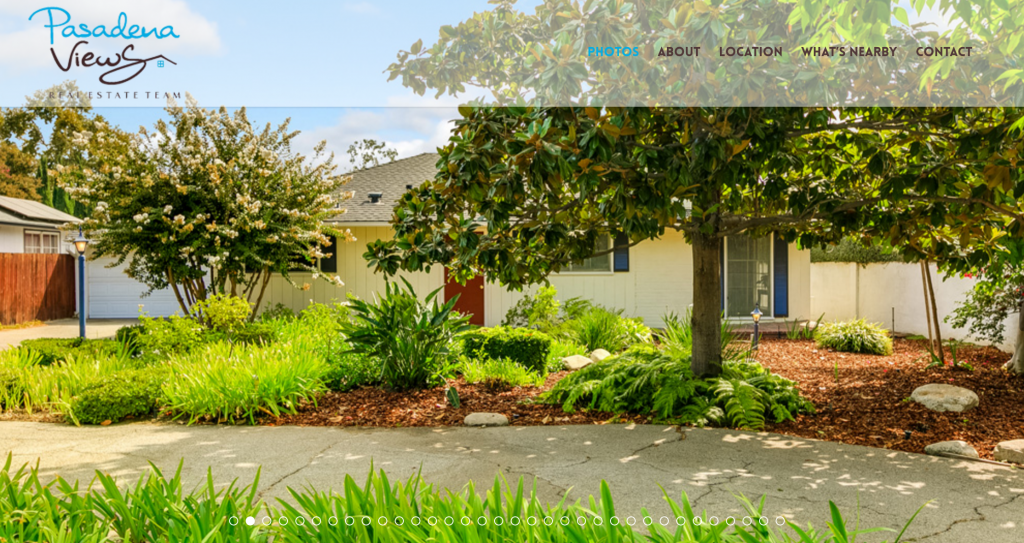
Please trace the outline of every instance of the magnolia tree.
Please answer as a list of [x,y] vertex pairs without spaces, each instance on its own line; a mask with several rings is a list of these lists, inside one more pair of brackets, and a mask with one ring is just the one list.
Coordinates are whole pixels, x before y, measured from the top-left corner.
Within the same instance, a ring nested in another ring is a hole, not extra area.
[[338,192],[348,178],[337,174],[332,155],[324,156],[325,141],[318,145],[312,158],[293,153],[290,143],[299,132],[288,132],[288,120],[273,130],[269,124],[260,131],[252,126],[243,107],[233,113],[201,109],[190,96],[186,107],[168,106],[169,122],[159,120],[152,131],[127,134],[102,124],[95,132],[79,132],[76,143],[95,149],[97,168],[59,168],[60,181],[75,198],[87,202],[94,210],[82,225],[98,239],[93,245],[97,256],[115,256],[117,264],[128,262],[127,274],[154,289],[171,288],[182,310],[189,314],[192,305],[218,293],[241,297],[251,302],[255,316],[272,276],[277,273],[291,282],[289,272],[298,268],[340,285],[340,277],[319,274],[316,262],[332,251],[330,235],[341,241],[354,239],[348,231],[335,231],[325,221],[344,212],[338,205],[351,194]]

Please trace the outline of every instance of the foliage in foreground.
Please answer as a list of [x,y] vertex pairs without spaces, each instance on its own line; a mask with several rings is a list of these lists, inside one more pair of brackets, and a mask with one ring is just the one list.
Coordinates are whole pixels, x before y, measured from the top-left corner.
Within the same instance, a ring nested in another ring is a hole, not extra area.
[[836,351],[843,352],[884,355],[891,355],[893,351],[893,343],[888,331],[877,324],[869,323],[863,319],[849,321],[820,323],[815,329],[814,336],[819,347],[832,349]]
[[380,361],[379,382],[391,389],[401,390],[426,387],[437,383],[450,361],[452,341],[457,334],[469,329],[467,317],[459,316],[453,309],[458,297],[440,305],[437,299],[440,288],[429,293],[423,301],[418,298],[412,286],[403,278],[404,287],[393,282],[387,283],[384,294],[370,303],[353,297],[350,302],[354,320],[342,323],[342,329],[351,348],[349,352],[371,357]]
[[649,346],[637,346],[623,353],[589,365],[559,381],[543,398],[549,403],[561,404],[564,410],[571,411],[579,407],[614,412],[653,414],[657,421],[701,425],[711,424],[759,430],[768,422],[790,421],[797,413],[814,412],[813,404],[801,396],[792,381],[771,373],[753,360],[735,360],[725,362],[721,377],[698,379],[691,372],[689,358],[673,356]]
[[[489,490],[479,493],[471,481],[462,491],[447,491],[424,482],[417,474],[404,481],[391,481],[384,471],[371,471],[362,486],[348,475],[338,492],[288,489],[292,499],[267,504],[257,498],[259,471],[253,484],[242,488],[234,482],[220,489],[209,469],[205,483],[190,492],[183,489],[181,467],[168,479],[155,465],[133,485],[121,485],[112,477],[97,471],[98,484],[84,489],[59,477],[45,484],[35,468],[12,469],[12,458],[9,454],[0,474],[0,540],[14,542],[42,541],[99,543],[119,540],[127,543],[197,541],[209,543],[290,541],[367,542],[443,541],[452,543],[519,542],[567,543],[571,542],[732,543],[851,543],[861,534],[892,530],[881,528],[863,530],[848,526],[835,504],[829,501],[829,523],[824,531],[789,523],[782,530],[771,520],[749,526],[730,527],[720,518],[713,525],[707,512],[695,513],[685,492],[676,500],[666,493],[662,494],[673,515],[666,527],[653,518],[650,527],[641,526],[650,513],[642,508],[636,526],[650,533],[635,532],[617,512],[607,482],[600,483],[600,496],[569,504],[566,498],[554,505],[542,504],[534,489],[527,489],[521,477],[514,486],[498,476]],[[740,495],[745,514],[757,520],[764,516],[765,497],[756,505]],[[918,513],[914,514],[894,540],[898,542]],[[249,515],[259,520],[253,527],[244,522]]]

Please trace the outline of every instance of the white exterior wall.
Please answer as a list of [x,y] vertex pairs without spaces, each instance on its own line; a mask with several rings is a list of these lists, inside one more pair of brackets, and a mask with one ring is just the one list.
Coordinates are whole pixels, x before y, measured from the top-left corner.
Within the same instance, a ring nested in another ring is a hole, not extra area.
[[[810,265],[811,313],[815,319],[823,313],[825,321],[837,321],[863,318],[900,333],[928,335],[928,326],[925,309],[925,296],[920,265],[904,263],[878,263],[861,266],[854,263],[816,263]],[[943,339],[967,339],[967,330],[956,330],[943,321],[974,286],[976,279],[954,277],[944,280],[936,265],[931,264],[932,282],[939,314],[940,330]],[[1007,335],[1005,343],[999,346],[1005,350],[1011,350],[1017,323],[1015,315],[1011,315],[1006,324]]]
[[0,253],[22,253],[24,249],[24,242],[23,227],[7,225],[0,225]]
[[[374,293],[384,291],[385,281],[383,274],[376,274],[363,257],[367,242],[374,239],[390,239],[393,235],[393,230],[389,227],[355,227],[350,229],[357,241],[341,243],[333,250],[337,251],[337,272],[344,282],[344,286],[338,287],[323,279],[313,280],[310,273],[291,273],[291,279],[297,285],[310,284],[309,290],[303,290],[294,286],[282,277],[276,275],[269,284],[261,306],[261,311],[280,303],[296,312],[301,311],[313,301],[321,303],[328,303],[332,301],[344,302],[349,292],[363,299],[372,299]],[[429,273],[402,274],[410,283],[421,297],[444,285],[444,271],[442,266],[434,266]]]
[[[630,249],[630,272],[564,273],[552,275],[549,282],[558,290],[558,300],[580,297],[609,308],[622,309],[626,316],[643,318],[648,326],[659,327],[663,325],[661,317],[671,310],[681,315],[693,301],[692,252],[681,234],[671,233],[660,239],[643,242]],[[276,276],[271,282],[261,308],[266,309],[280,302],[294,311],[300,311],[312,301],[326,303],[333,300],[344,301],[348,292],[364,299],[371,299],[374,293],[383,290],[385,282],[383,275],[374,273],[362,256],[370,239],[391,238],[393,233],[389,226],[351,228],[358,241],[342,244],[338,251],[338,272],[345,284],[342,288],[334,286],[323,280],[313,281],[309,273],[296,273],[291,276],[296,284],[310,283],[308,291],[295,288],[282,278]],[[789,258],[789,296],[790,318],[808,318],[810,306],[810,251],[799,251],[791,244]],[[498,326],[508,310],[526,295],[535,293],[538,286],[526,287],[522,292],[510,291],[494,283],[485,283],[485,326]],[[436,265],[430,272],[404,275],[422,296],[444,284],[444,268]]]

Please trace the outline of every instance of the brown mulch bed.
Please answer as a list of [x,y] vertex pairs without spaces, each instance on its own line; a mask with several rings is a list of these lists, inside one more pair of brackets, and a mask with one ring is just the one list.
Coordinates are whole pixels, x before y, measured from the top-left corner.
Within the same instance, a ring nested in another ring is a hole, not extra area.
[[508,417],[511,425],[580,424],[602,424],[613,421],[645,423],[649,421],[648,417],[636,415],[622,415],[618,417],[611,413],[595,411],[566,413],[560,407],[535,403],[536,397],[565,376],[567,372],[551,373],[543,386],[515,388],[503,391],[491,390],[482,384],[469,384],[460,378],[454,385],[459,392],[460,409],[453,409],[447,404],[444,387],[427,390],[393,392],[367,387],[343,393],[329,393],[318,400],[316,407],[306,406],[297,414],[266,421],[275,425],[287,424],[305,426],[422,427],[461,426],[465,417],[474,412],[490,412],[503,414]]
[[[768,431],[803,437],[919,453],[931,442],[962,439],[975,447],[983,458],[992,459],[992,450],[999,441],[1024,438],[1024,377],[1013,376],[1000,368],[1010,355],[989,347],[963,346],[957,356],[975,367],[973,372],[949,367],[926,369],[928,355],[923,341],[897,339],[893,356],[861,355],[818,349],[813,341],[763,340],[757,358],[769,369],[796,381],[803,394],[818,407],[816,415],[801,415],[793,422],[769,425]],[[458,426],[471,412],[493,412],[505,414],[513,425],[578,424],[604,424],[610,422],[650,422],[649,417],[590,411],[563,412],[560,407],[535,403],[538,396],[567,374],[562,372],[549,375],[544,386],[495,391],[481,384],[455,383],[461,399],[461,409],[452,409],[446,402],[443,388],[403,392],[392,392],[367,387],[344,393],[328,393],[315,406],[305,405],[297,414],[263,421],[266,425],[394,427],[423,426],[427,427]],[[947,383],[971,389],[980,396],[980,406],[966,413],[935,413],[908,399],[915,388],[928,383]],[[838,384],[835,378],[836,363],[840,374]]]
[[[861,355],[818,349],[813,341],[764,340],[757,359],[772,371],[797,381],[800,391],[817,406],[818,414],[798,416],[795,421],[769,426],[768,431],[804,437],[918,453],[922,453],[926,445],[945,440],[962,440],[972,445],[983,458],[992,459],[993,448],[1000,441],[1024,438],[1024,377],[1015,376],[1000,368],[1011,356],[992,347],[963,346],[958,351],[958,357],[974,366],[973,372],[947,367],[926,369],[929,359],[925,341],[897,339],[893,356]],[[981,405],[965,413],[940,413],[931,411],[908,399],[915,388],[928,383],[941,383],[964,387],[978,394]],[[834,377],[837,362],[839,381]]]

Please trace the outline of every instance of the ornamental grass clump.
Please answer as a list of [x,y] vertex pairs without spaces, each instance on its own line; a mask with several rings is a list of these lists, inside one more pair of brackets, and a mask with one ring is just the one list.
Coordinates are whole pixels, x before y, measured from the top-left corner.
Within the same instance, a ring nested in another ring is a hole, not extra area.
[[836,351],[844,352],[883,355],[891,355],[893,351],[893,344],[888,332],[878,324],[869,323],[862,319],[849,321],[821,323],[815,330],[815,339],[819,347],[832,349]]
[[190,424],[202,419],[208,419],[232,423],[243,421],[254,424],[258,416],[267,415],[276,417],[286,413],[294,413],[302,401],[314,402],[318,396],[326,390],[324,379],[329,368],[324,359],[317,355],[310,342],[297,337],[289,341],[263,346],[223,343],[213,343],[170,359],[171,373],[163,389],[164,400],[168,409],[178,418],[186,418]]
[[[890,528],[861,529],[858,523],[850,525],[833,502],[828,502],[828,527],[822,531],[788,522],[783,527],[769,520],[764,496],[756,504],[741,495],[736,496],[744,515],[754,522],[728,522],[705,511],[695,512],[685,491],[675,498],[663,491],[663,497],[672,517],[652,515],[645,507],[637,511],[617,511],[608,483],[601,481],[598,495],[572,503],[565,497],[554,505],[542,502],[535,489],[526,486],[522,477],[513,485],[499,474],[488,489],[477,489],[472,480],[460,490],[448,490],[425,482],[419,474],[393,482],[384,471],[371,469],[362,485],[346,474],[342,487],[332,491],[287,489],[290,497],[271,503],[259,499],[259,468],[252,485],[218,484],[209,468],[204,483],[189,491],[182,482],[182,463],[169,478],[154,465],[132,485],[97,471],[97,483],[84,488],[61,477],[41,479],[36,466],[13,470],[11,454],[0,468],[0,520],[0,541],[100,542],[121,541],[127,543],[197,541],[216,543],[296,542],[317,541],[340,543],[431,541],[453,543],[541,542],[548,543],[769,543],[798,541],[802,543],[843,543],[856,541],[859,536],[883,531],[895,533],[898,542],[924,505],[909,520],[898,533]],[[258,521],[248,525],[247,516]]]

